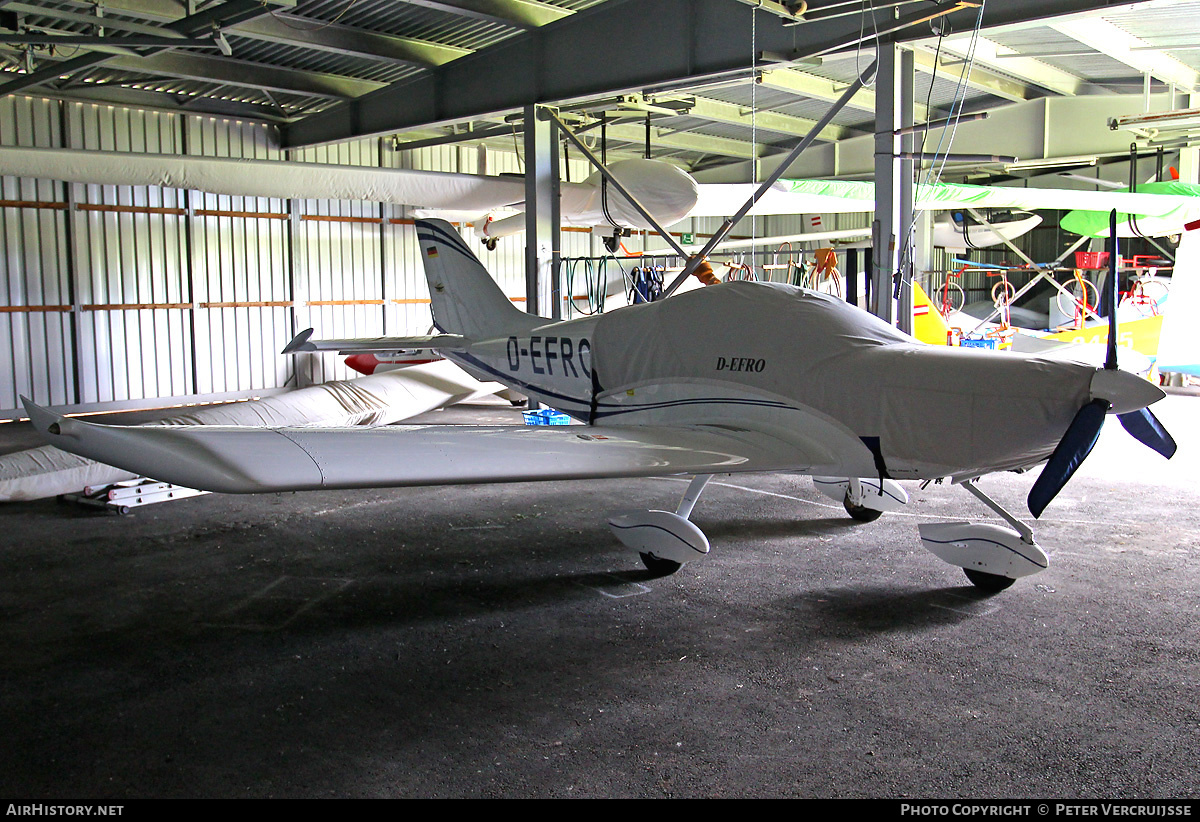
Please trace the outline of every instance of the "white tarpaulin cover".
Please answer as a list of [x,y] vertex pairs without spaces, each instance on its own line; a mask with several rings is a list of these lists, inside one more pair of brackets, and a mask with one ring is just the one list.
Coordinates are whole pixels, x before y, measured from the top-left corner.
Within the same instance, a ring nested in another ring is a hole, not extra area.
[[[1196,188],[1177,184],[1154,189],[1152,193],[1134,192],[1093,192],[1077,190],[939,183],[917,185],[914,196],[916,208],[933,210],[971,208],[1010,209],[1045,209],[1103,211],[1104,221],[1110,209],[1172,220],[1178,225],[1200,216],[1200,199]],[[874,183],[855,181],[781,180],[774,185],[751,210],[750,214],[793,214],[870,212],[875,210]],[[747,184],[703,184],[699,186],[699,199],[690,216],[728,216],[754,192],[758,186]]]
[[[924,471],[935,452],[943,465],[1020,467],[1046,457],[1078,408],[1089,399],[1090,374],[1073,364],[1007,354],[925,345],[867,313],[830,296],[782,284],[735,282],[677,295],[668,300],[627,308],[602,316],[594,333],[593,361],[602,396],[619,403],[637,403],[638,387],[667,382],[690,386],[695,396],[721,397],[730,393],[725,386],[755,389],[843,423],[859,437],[878,437],[888,470]],[[973,420],[997,418],[974,413],[984,403],[1010,410],[1001,423],[986,429],[975,428]],[[1027,439],[1030,430],[1050,431],[1048,442],[1032,444],[1026,452],[1012,456],[1012,443]],[[921,424],[933,408],[947,409],[960,426]],[[979,384],[978,358],[989,358],[988,384]],[[678,421],[688,413],[678,402],[662,411]],[[873,386],[868,395],[885,398],[875,404],[864,402],[863,384]],[[1073,402],[1051,404],[1044,398],[1056,394]],[[730,405],[731,414],[752,414],[745,406]],[[772,334],[740,333],[745,329],[771,329]]]
[[218,194],[289,198],[357,200],[439,208],[444,207],[481,212],[525,200],[524,180],[517,177],[502,177],[403,169],[245,159],[19,147],[0,147],[0,174],[92,184],[123,185],[149,185],[202,191]]
[[[452,209],[457,218],[474,219],[493,210],[524,203],[525,191],[523,178],[402,169],[265,160],[26,147],[0,147],[0,174],[92,184],[162,186],[230,195],[351,200],[399,204],[424,209]],[[1178,226],[1200,217],[1200,199],[1195,186],[1174,182],[1146,185],[1147,193],[1112,192],[955,184],[917,185],[914,204],[918,209],[995,208],[1083,210],[1097,212],[1104,219],[1111,208]],[[729,217],[758,189],[756,183],[699,184],[683,170],[660,161],[636,159],[610,164],[610,171],[666,226],[688,217]],[[857,181],[779,180],[756,204],[751,214],[813,214],[875,211],[874,183]],[[579,225],[604,225],[610,222],[626,227],[649,228],[649,223],[612,187],[603,197],[598,174],[581,183],[561,182],[563,221]],[[494,226],[488,234],[496,238],[512,232],[512,227]]]
[[[299,425],[345,426],[350,425],[375,426],[395,422],[453,403],[485,396],[503,388],[499,384],[479,382],[449,362],[441,361],[367,377],[327,383],[260,400],[208,407],[190,408],[153,424],[190,425],[294,426]],[[38,499],[129,479],[135,475],[47,446],[0,456],[0,502]]]

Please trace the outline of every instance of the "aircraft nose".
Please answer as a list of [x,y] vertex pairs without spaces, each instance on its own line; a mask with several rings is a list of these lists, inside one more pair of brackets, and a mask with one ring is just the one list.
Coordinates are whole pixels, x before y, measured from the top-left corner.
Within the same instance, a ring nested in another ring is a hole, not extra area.
[[1093,399],[1105,399],[1113,406],[1110,413],[1123,414],[1143,408],[1163,398],[1165,394],[1160,388],[1147,380],[1130,372],[1114,369],[1098,369],[1091,380],[1091,395]]

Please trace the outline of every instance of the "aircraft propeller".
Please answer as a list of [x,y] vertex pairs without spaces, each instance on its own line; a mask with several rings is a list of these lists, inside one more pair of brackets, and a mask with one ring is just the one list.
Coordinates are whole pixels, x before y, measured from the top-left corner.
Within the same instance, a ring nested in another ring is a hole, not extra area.
[[1145,396],[1144,387],[1135,385],[1123,376],[1145,383],[1134,375],[1118,375],[1117,348],[1117,281],[1119,260],[1116,237],[1117,211],[1113,210],[1110,215],[1110,237],[1114,238],[1109,260],[1109,274],[1106,286],[1109,322],[1106,359],[1103,369],[1098,369],[1092,383],[1093,398],[1080,408],[1028,495],[1028,508],[1036,519],[1065,485],[1095,446],[1109,409],[1126,401],[1135,405],[1134,409],[1117,415],[1122,425],[1134,438],[1169,459],[1176,451],[1176,443],[1152,412],[1143,403],[1139,408],[1137,395]]

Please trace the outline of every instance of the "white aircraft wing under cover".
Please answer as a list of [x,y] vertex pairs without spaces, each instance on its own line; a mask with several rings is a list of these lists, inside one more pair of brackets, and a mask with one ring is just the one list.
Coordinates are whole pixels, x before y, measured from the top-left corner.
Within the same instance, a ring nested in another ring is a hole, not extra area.
[[[26,147],[0,147],[0,174],[100,185],[147,185],[203,191],[223,195],[350,200],[408,205],[418,209],[449,210],[463,219],[476,219],[494,210],[523,205],[526,187],[522,178],[417,170],[268,160]],[[1200,217],[1200,197],[1186,193],[1104,192],[1007,186],[980,186],[943,183],[916,187],[917,209],[991,208],[1105,211],[1112,209],[1146,218],[1163,219],[1176,226]],[[610,169],[663,224],[673,224],[687,217],[729,217],[758,189],[753,183],[699,184],[683,170],[664,162],[638,159],[614,163]],[[750,213],[761,215],[872,212],[875,208],[874,184],[860,181],[780,180],[758,201]],[[611,220],[625,227],[649,228],[635,208],[614,191],[603,191],[597,174],[582,183],[561,182],[563,221],[579,225],[608,225]],[[488,235],[497,238],[524,228],[524,218],[517,215],[489,226]]]
[[203,490],[232,493],[626,477],[790,469],[829,462],[827,445],[798,438],[784,439],[745,428],[718,426],[387,426],[372,429],[132,426],[99,425],[61,416],[27,403],[29,417],[51,444],[69,444],[72,452],[103,462],[118,460],[127,469],[158,480]]
[[0,174],[100,185],[146,185],[202,191],[216,194],[287,198],[357,200],[480,212],[521,203],[526,196],[523,178],[402,169],[263,160],[20,147],[1,147],[0,152]]
[[[1183,220],[1189,213],[1200,217],[1200,198],[1179,194],[1104,192],[1007,186],[982,186],[943,183],[934,185],[919,184],[915,193],[915,208],[937,210],[962,208],[1092,210],[1116,209],[1122,212],[1159,217],[1169,216]],[[869,212],[875,209],[874,183],[858,181],[779,180],[758,202],[750,213],[759,215]],[[728,216],[744,203],[758,187],[752,184],[699,184],[698,201],[689,216]]]

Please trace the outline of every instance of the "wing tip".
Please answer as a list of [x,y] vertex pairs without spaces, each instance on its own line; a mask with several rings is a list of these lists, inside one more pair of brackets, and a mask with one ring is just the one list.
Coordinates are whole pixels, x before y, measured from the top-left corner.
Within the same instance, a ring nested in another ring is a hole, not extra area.
[[308,328],[295,336],[283,349],[281,353],[286,354],[304,352],[309,352],[317,350],[315,346],[309,342],[314,332],[314,328]]
[[32,402],[28,397],[21,395],[20,400],[29,418],[31,423],[38,432],[44,435],[50,434],[59,435],[59,423],[65,418]]

